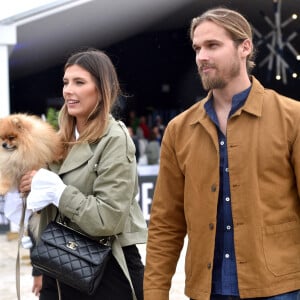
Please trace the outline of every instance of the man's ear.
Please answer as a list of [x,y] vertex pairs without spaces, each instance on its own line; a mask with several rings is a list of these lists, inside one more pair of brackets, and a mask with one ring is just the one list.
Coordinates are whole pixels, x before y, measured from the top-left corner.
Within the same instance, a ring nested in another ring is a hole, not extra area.
[[244,57],[247,57],[251,52],[253,47],[252,43],[249,39],[245,39],[240,46],[242,47],[240,47],[241,51],[241,55]]

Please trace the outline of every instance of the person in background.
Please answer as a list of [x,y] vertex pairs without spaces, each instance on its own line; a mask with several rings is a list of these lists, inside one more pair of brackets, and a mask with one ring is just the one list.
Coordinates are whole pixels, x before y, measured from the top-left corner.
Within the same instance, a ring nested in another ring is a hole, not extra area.
[[138,137],[134,134],[133,128],[129,126],[127,126],[128,131],[134,143],[136,149],[135,152],[136,160],[138,163],[140,156],[140,152],[139,141]]
[[142,134],[142,136],[140,135],[141,139],[142,137],[145,138],[147,140],[148,140],[150,136],[150,132],[151,132],[147,124],[147,120],[146,116],[142,115],[144,116],[140,116],[139,121],[139,125],[137,129],[137,131],[140,130]]
[[155,123],[154,127],[156,127],[158,131],[158,133],[160,136],[160,144],[165,130],[165,126],[160,115],[157,115],[155,119]]
[[162,136],[160,129],[159,131],[159,127],[155,125],[155,126],[152,127],[152,133],[150,134],[150,138],[151,140],[151,135],[154,135],[154,139],[158,141],[160,146],[162,140],[163,134]]
[[[27,198],[27,208],[36,211],[41,210],[40,232],[48,222],[55,218],[57,211],[67,222],[69,226],[95,238],[117,235],[123,251],[129,272],[129,278],[125,275],[123,261],[113,250],[113,257],[109,261],[102,280],[95,293],[91,296],[86,295],[71,287],[60,283],[62,299],[67,300],[90,300],[94,299],[109,300],[132,300],[134,292],[138,300],[143,299],[143,280],[144,268],[136,243],[146,243],[147,231],[147,226],[138,203],[135,199],[138,192],[138,177],[134,145],[126,127],[121,121],[117,121],[110,113],[120,92],[119,83],[115,69],[110,59],[104,52],[93,49],[72,54],[65,65],[63,79],[63,92],[64,104],[59,115],[59,133],[65,145],[65,154],[61,164],[49,165],[50,170],[43,169],[30,171],[24,175],[19,188],[21,192],[30,192]],[[55,279],[43,275],[42,289],[40,291],[40,300],[53,300],[58,299],[57,285]]]
[[145,153],[147,157],[147,163],[150,165],[154,165],[159,164],[160,147],[160,143],[157,138],[157,136],[155,130],[152,129],[148,142],[145,149]]
[[136,114],[136,111],[134,110],[130,110],[128,114],[127,121],[126,120],[127,126],[128,126],[132,128],[134,134],[136,134],[137,129],[139,125],[139,118]]
[[251,299],[276,300],[299,300],[300,278],[300,107],[300,102],[283,96],[272,90],[266,88],[250,73],[255,64],[253,60],[254,50],[251,28],[247,20],[238,12],[224,8],[214,8],[193,19],[191,23],[190,32],[196,62],[203,87],[208,93],[207,97],[177,116],[169,122],[163,137],[160,161],[160,167],[155,189],[150,218],[146,255],[146,262],[144,282],[144,300],[168,300],[171,282],[186,235],[187,239],[185,293],[190,299],[207,300]]

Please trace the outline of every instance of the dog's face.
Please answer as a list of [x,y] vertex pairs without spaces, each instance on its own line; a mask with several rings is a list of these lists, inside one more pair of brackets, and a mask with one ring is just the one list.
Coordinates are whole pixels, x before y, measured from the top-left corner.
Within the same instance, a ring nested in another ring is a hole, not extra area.
[[9,118],[4,118],[0,120],[0,145],[3,151],[4,150],[9,151],[13,151],[17,149],[18,148],[21,137],[22,137],[23,125],[20,119],[16,117],[12,118],[7,117]]

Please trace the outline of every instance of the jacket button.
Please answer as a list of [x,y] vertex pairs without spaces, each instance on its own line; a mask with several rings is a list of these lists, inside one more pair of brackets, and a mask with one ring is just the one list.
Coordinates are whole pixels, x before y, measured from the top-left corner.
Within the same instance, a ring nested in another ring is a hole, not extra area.
[[207,266],[208,269],[211,269],[212,265],[211,267],[211,263],[208,263]]
[[209,229],[212,230],[214,229],[214,224],[213,223],[209,223]]
[[214,192],[216,192],[217,188],[216,184],[213,184],[211,187],[211,191]]

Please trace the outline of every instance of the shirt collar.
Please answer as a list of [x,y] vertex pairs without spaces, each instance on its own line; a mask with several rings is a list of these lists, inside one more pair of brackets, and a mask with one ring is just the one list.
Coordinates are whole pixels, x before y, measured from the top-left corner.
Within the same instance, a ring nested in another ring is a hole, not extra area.
[[[229,115],[230,116],[235,113],[238,109],[244,105],[246,101],[251,89],[251,86],[239,93],[234,95],[232,98],[232,106]],[[213,104],[213,94],[211,94],[211,96],[208,101],[204,104],[204,109],[205,107],[206,112],[215,123],[218,124],[217,117],[215,113],[214,107]]]

